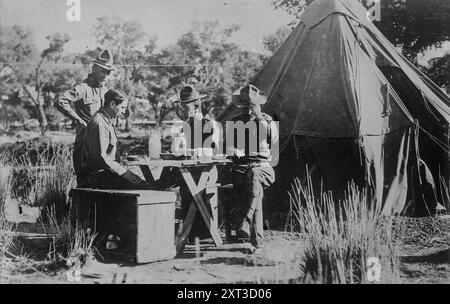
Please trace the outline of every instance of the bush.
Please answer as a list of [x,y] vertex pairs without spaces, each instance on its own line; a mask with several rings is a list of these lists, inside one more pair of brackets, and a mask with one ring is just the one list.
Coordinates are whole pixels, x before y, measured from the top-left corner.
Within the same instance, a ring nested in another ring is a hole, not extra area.
[[48,234],[53,235],[53,241],[48,256],[51,261],[57,264],[64,263],[66,266],[80,268],[90,260],[94,259],[95,248],[93,244],[97,233],[92,232],[86,225],[78,223],[72,223],[70,217],[70,213],[61,218],[57,218],[53,208],[46,211],[47,217],[46,224],[43,224],[44,230]]
[[36,206],[41,208],[45,211],[49,207],[54,209],[57,216],[61,217],[68,201],[70,189],[74,187],[76,183],[72,162],[72,150],[70,146],[62,144],[54,144],[50,143],[45,143],[44,148],[40,145],[32,145],[27,151],[11,161],[14,171],[12,186],[14,196],[21,197],[24,203],[31,206]]
[[290,228],[297,229],[304,235],[306,242],[306,248],[302,265],[303,274],[301,281],[305,283],[368,283],[368,271],[367,264],[372,256],[380,261],[382,282],[396,282],[398,270],[398,257],[393,239],[391,235],[391,218],[380,216],[380,206],[372,206],[367,197],[366,191],[358,189],[355,185],[349,185],[344,201],[335,202],[331,193],[321,193],[320,197],[316,199],[314,195],[314,191],[310,178],[304,187],[297,178],[290,192],[292,216],[296,224]]

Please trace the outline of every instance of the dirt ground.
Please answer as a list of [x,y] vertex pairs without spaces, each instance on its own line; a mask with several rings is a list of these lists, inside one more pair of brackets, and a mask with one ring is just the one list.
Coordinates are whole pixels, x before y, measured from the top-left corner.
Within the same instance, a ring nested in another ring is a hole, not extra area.
[[[299,238],[288,233],[277,231],[265,231],[266,246],[261,255],[252,255],[248,253],[249,248],[248,244],[242,243],[225,244],[218,249],[210,240],[202,240],[198,246],[189,243],[183,252],[170,260],[137,265],[119,261],[101,259],[90,261],[82,269],[80,282],[69,281],[66,274],[67,269],[46,269],[38,266],[14,273],[8,280],[11,283],[49,283],[53,284],[58,283],[104,284],[119,283],[160,283],[165,284],[216,283],[286,283],[300,277],[299,256],[302,251],[302,242]],[[33,246],[34,250],[44,250],[46,246],[42,241],[37,246],[35,233]],[[42,259],[42,254],[34,254],[29,258]]]
[[[108,260],[99,260],[90,261],[82,270],[79,282],[69,280],[64,268],[55,269],[38,267],[26,267],[20,271],[15,271],[8,279],[8,283],[40,283],[63,284],[67,283],[84,284],[119,284],[123,283],[134,284],[148,283],[177,284],[204,283],[296,283],[301,274],[300,264],[303,247],[301,238],[286,232],[270,230],[265,232],[265,249],[261,254],[257,255],[248,254],[248,245],[241,243],[226,244],[219,248],[215,247],[211,241],[207,240],[202,241],[197,247],[193,244],[188,245],[183,253],[170,260],[138,265]],[[427,218],[416,219],[406,218],[400,218],[397,224],[403,228],[399,237],[400,271],[400,283],[442,283],[446,284],[450,283],[450,218],[438,220]],[[46,245],[41,244],[40,246],[43,251]],[[32,259],[33,255],[28,256]]]

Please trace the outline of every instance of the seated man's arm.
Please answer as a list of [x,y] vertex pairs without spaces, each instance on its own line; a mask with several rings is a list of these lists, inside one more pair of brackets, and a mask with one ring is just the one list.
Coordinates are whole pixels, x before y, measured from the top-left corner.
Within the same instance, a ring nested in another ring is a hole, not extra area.
[[95,125],[94,124],[95,130],[89,134],[90,138],[88,139],[91,143],[91,150],[95,163],[99,165],[98,167],[108,168],[119,175],[123,175],[127,170],[118,162],[114,158],[111,153],[112,146],[109,140],[110,136],[110,132],[106,126],[100,123]]

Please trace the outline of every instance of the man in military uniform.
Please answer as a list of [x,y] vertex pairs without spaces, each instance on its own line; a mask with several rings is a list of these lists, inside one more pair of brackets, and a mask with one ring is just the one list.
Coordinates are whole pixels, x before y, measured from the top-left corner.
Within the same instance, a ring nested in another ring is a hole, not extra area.
[[[217,153],[220,133],[216,122],[204,116],[202,110],[202,99],[206,98],[208,94],[200,94],[191,84],[183,87],[180,91],[178,103],[179,103],[178,114],[185,122],[183,126],[182,134],[181,138],[183,143],[181,147],[176,142],[172,147],[172,153],[182,154],[190,150],[202,151],[199,153],[205,153],[207,150],[210,155]],[[180,186],[181,206],[181,213],[179,217],[184,219],[193,200],[192,195],[184,184],[182,177],[172,169],[171,177],[174,184]],[[209,237],[209,233],[207,228],[203,221],[198,210],[191,232],[191,239],[196,236],[202,238]],[[194,180],[198,180],[202,172],[200,168],[196,170],[194,169],[190,170]]]
[[[208,94],[200,94],[192,85],[187,85],[180,90],[180,94],[178,102],[179,103],[178,114],[185,122],[183,132],[185,146],[182,148],[193,149],[211,149],[213,153],[218,151],[219,136],[220,136],[218,127],[215,121],[211,120],[203,115],[202,106],[202,99],[206,98]],[[173,152],[182,152],[176,150],[180,147],[173,147]]]
[[80,165],[80,175],[88,187],[106,189],[147,189],[148,185],[140,177],[128,170],[119,163],[119,158],[117,146],[118,142],[115,129],[113,123],[119,115],[123,115],[127,108],[128,102],[124,94],[116,90],[107,90],[104,96],[104,105],[94,114],[85,127],[84,134],[82,141],[83,146]]
[[[90,118],[103,106],[105,93],[107,89],[104,83],[107,76],[114,70],[112,54],[107,50],[103,50],[98,53],[96,60],[89,60],[93,63],[91,73],[89,73],[86,79],[78,83],[70,90],[60,96],[55,104],[56,108],[64,115],[72,120],[76,127],[76,134],[73,155],[73,161],[75,173],[77,176],[77,185],[82,187],[85,182],[80,175],[80,171],[82,147],[82,142],[85,128]],[[70,105],[73,104],[74,110]]]
[[[251,238],[252,245],[257,249],[262,247],[263,243],[263,215],[262,202],[265,188],[269,187],[275,180],[275,174],[271,164],[271,145],[278,140],[278,132],[276,124],[269,115],[261,112],[261,104],[264,104],[267,100],[265,96],[259,89],[252,85],[247,85],[236,92],[232,97],[233,103],[238,107],[242,108],[243,112],[230,120],[234,122],[234,124],[227,125],[227,141],[229,138],[229,132],[234,132],[233,141],[226,144],[228,155],[233,155],[233,166],[231,174],[232,178],[234,191],[238,197],[238,201],[241,213],[241,223],[237,232],[238,238]],[[244,143],[243,147],[239,147],[239,142]],[[237,136],[245,136],[245,138],[238,139]],[[242,122],[240,127],[235,123]],[[245,126],[244,130],[236,130]],[[252,232],[249,230],[253,226]]]

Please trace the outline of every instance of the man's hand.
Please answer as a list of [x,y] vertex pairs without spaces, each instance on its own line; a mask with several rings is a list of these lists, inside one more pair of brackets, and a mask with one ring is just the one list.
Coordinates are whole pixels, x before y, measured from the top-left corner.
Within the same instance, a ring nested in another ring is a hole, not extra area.
[[128,170],[123,174],[121,175],[122,177],[132,183],[136,184],[140,184],[144,182],[141,178],[132,172]]
[[202,113],[196,112],[198,113],[194,113],[191,117],[192,117],[194,121],[200,121],[204,118],[203,117]]
[[248,106],[249,111],[250,109],[250,113],[254,115],[257,120],[261,120],[263,119],[263,115],[262,114],[260,105],[255,103],[250,103]]

